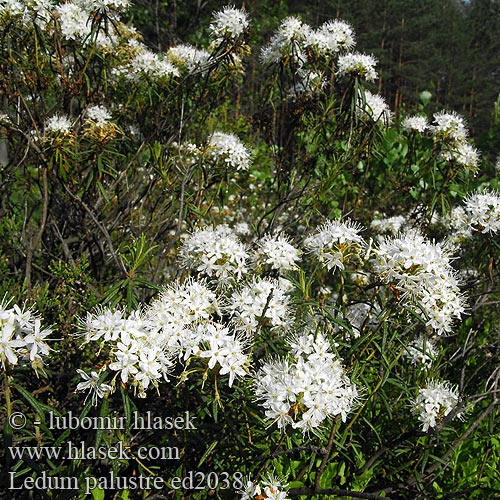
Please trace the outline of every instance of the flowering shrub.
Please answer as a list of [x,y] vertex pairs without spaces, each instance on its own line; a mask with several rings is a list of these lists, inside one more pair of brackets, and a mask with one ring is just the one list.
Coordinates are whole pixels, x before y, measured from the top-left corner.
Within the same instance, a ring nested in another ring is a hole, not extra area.
[[[430,109],[428,99],[406,116],[394,115],[384,97],[375,93],[377,59],[356,50],[354,27],[337,18],[314,28],[295,15],[281,20],[261,48],[250,44],[252,20],[245,11],[229,5],[215,13],[205,32],[157,52],[126,19],[133,6],[129,1],[0,1],[2,80],[1,144],[0,281],[4,298],[0,310],[4,450],[9,498],[25,498],[34,489],[34,498],[239,498],[256,500],[298,498],[438,498],[471,494],[474,499],[499,494],[496,466],[500,456],[498,445],[498,273],[500,190],[494,164],[476,148],[464,118],[454,111]],[[246,81],[247,67],[261,75],[250,91]]]

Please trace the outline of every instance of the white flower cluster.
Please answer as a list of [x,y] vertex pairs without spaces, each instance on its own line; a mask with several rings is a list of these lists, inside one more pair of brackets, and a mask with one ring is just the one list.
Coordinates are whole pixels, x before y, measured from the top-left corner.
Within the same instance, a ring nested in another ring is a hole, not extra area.
[[215,13],[212,22],[209,27],[211,37],[213,40],[214,44],[218,45],[226,40],[235,41],[243,35],[248,29],[250,23],[249,22],[248,16],[244,11],[226,5],[222,10]]
[[352,27],[347,23],[338,19],[328,21],[315,30],[296,16],[290,16],[281,21],[280,25],[267,44],[261,49],[261,59],[264,64],[280,64],[284,68],[289,67],[294,74],[290,88],[287,93],[288,98],[295,99],[301,96],[317,93],[327,85],[327,72],[324,65],[325,61],[331,62],[338,67],[338,75],[356,75],[371,81],[378,77],[375,70],[376,60],[371,56],[354,53],[342,54],[353,49],[355,45],[355,37]]
[[35,371],[43,366],[43,358],[49,354],[50,348],[46,341],[48,336],[52,334],[52,329],[48,328],[42,328],[41,319],[35,312],[28,308],[21,308],[16,304],[9,308],[10,302],[4,299],[0,305],[0,359],[2,368],[6,370],[8,365],[17,365],[20,358],[30,362]]
[[404,354],[407,359],[415,366],[425,368],[429,368],[437,357],[438,353],[434,342],[425,335],[421,335],[406,346]]
[[367,81],[374,81],[378,76],[375,67],[377,65],[377,61],[373,56],[359,53],[348,53],[343,55],[339,56],[337,65],[338,67],[338,73],[340,76],[347,75],[353,75],[364,79]]
[[464,206],[465,216],[468,223],[469,227],[476,231],[483,233],[490,233],[495,234],[500,231],[500,193],[492,190],[480,191],[471,194],[466,198]]
[[30,26],[34,23],[43,29],[51,20],[54,7],[54,2],[51,0],[0,0],[0,16],[5,15],[16,17],[26,26]]
[[119,372],[122,383],[127,383],[132,377],[134,387],[139,390],[139,395],[143,397],[150,384],[156,386],[161,378],[168,380],[168,375],[174,366],[173,359],[174,355],[172,351],[165,349],[165,339],[160,335],[156,335],[156,328],[154,323],[149,320],[148,316],[140,311],[135,311],[127,315],[121,311],[108,309],[94,315],[88,314],[85,326],[87,339],[96,341],[102,336],[106,344],[112,349],[112,360],[109,364],[110,370]]
[[179,252],[181,263],[185,266],[207,276],[216,278],[222,282],[235,279],[239,280],[248,271],[249,254],[247,248],[239,239],[232,229],[225,225],[220,225],[214,228],[205,228],[196,230],[189,235],[184,235],[184,240]]
[[278,235],[276,236],[268,234],[257,242],[258,247],[256,251],[256,260],[257,264],[266,265],[273,269],[281,272],[295,269],[297,261],[300,260],[300,251],[290,243],[289,239],[284,235]]
[[97,127],[104,127],[108,124],[112,117],[110,112],[105,106],[99,105],[93,105],[88,107],[86,112],[87,118],[90,121]]
[[[230,387],[236,378],[245,376],[249,358],[247,353],[248,343],[246,336],[240,332],[231,332],[228,327],[218,323],[214,317],[220,313],[217,295],[202,281],[188,280],[182,284],[174,283],[167,287],[144,311],[133,311],[130,315],[115,309],[104,309],[88,315],[82,326],[86,342],[99,342],[109,348],[111,359],[107,366],[109,370],[118,372],[122,383],[130,383],[139,392],[139,396],[144,397],[149,386],[157,386],[162,379],[168,381],[170,373],[176,365],[176,359],[187,366],[193,358],[204,360],[210,370],[216,369],[220,375],[228,374]],[[99,387],[92,375],[92,380],[80,387],[96,391]]]
[[208,144],[208,150],[210,155],[217,161],[221,161],[236,170],[248,170],[251,163],[251,154],[239,138],[233,134],[218,132],[214,132],[209,139]]
[[194,143],[187,141],[181,143],[173,142],[171,146],[172,156],[175,160],[177,162],[185,168],[190,167],[196,164],[201,160],[203,156],[203,152],[201,147]]
[[304,46],[314,49],[319,55],[329,56],[334,55],[342,51],[349,50],[355,46],[355,39],[352,27],[346,22],[337,19],[325,22],[322,26],[315,30],[306,30]]
[[206,50],[197,48],[191,45],[181,44],[169,48],[167,52],[167,56],[171,63],[180,69],[188,72],[186,73],[194,73],[198,71],[203,71],[209,66],[211,54]]
[[257,499],[264,500],[290,500],[285,490],[288,486],[273,476],[270,476],[260,484],[249,480],[246,484],[243,489],[237,492],[241,496],[239,500],[253,500]]
[[454,161],[461,166],[475,172],[478,170],[480,159],[480,155],[478,150],[471,144],[467,142],[459,142],[455,147],[455,148],[452,152],[451,156]]
[[268,44],[262,48],[261,55],[262,61],[266,64],[277,63],[283,60],[289,59],[300,67],[307,61],[304,44],[310,32],[311,28],[297,17],[288,17],[283,20]]
[[143,47],[126,66],[118,70],[127,79],[133,81],[138,81],[146,77],[156,80],[161,79],[165,79],[169,80],[173,77],[179,76],[180,73],[178,68],[173,64],[169,58],[153,52],[145,47]]
[[451,139],[457,142],[462,141],[468,137],[468,130],[463,117],[454,112],[439,111],[433,115],[434,120],[431,129],[435,137],[438,137],[445,140]]
[[442,218],[442,224],[450,233],[447,240],[453,245],[459,245],[465,241],[469,240],[473,237],[473,232],[469,224],[468,216],[463,206],[456,206],[451,209],[451,211]]
[[367,90],[359,91],[356,104],[356,113],[359,118],[379,123],[384,126],[388,126],[392,121],[392,113],[390,110],[383,97],[377,94],[374,94]]
[[384,217],[372,220],[370,224],[371,229],[378,234],[389,234],[394,236],[401,232],[402,229],[408,222],[406,217],[402,215],[397,215],[399,216]]
[[349,379],[340,361],[332,352],[328,341],[319,331],[316,335],[304,333],[289,342],[291,348],[290,357],[266,362],[255,375],[254,383],[256,396],[265,410],[266,417],[276,422],[280,430],[288,425],[300,429],[305,433],[317,427],[327,418],[340,415],[344,423],[358,396],[357,388]]
[[191,142],[173,143],[172,146],[175,155],[181,157],[184,166],[190,166],[202,161],[217,165],[219,164],[226,168],[230,166],[232,170],[239,171],[247,171],[251,165],[251,153],[238,137],[233,134],[220,132],[214,132],[207,140],[205,144],[201,146]]
[[374,268],[386,283],[394,285],[404,299],[408,300],[411,307],[417,311],[421,309],[425,316],[426,324],[441,335],[451,331],[454,321],[460,318],[464,310],[463,300],[454,271],[450,263],[450,258],[446,250],[441,244],[428,242],[422,235],[415,232],[409,232],[399,237],[383,239],[375,251]]
[[25,11],[27,7],[25,3],[18,0],[3,0],[0,4],[0,13],[5,13],[14,16],[22,15]]
[[56,9],[57,14],[61,28],[61,31],[64,36],[69,39],[83,39],[89,36],[91,31],[88,14],[81,6],[74,2],[68,2],[59,5]]
[[420,389],[415,403],[415,413],[418,413],[419,420],[422,424],[422,429],[425,433],[430,428],[436,427],[457,405],[459,400],[457,388],[446,382],[441,382],[433,380],[428,383],[426,387]]
[[228,312],[232,315],[232,322],[236,330],[250,333],[255,332],[260,324],[264,324],[272,329],[286,329],[290,323],[290,300],[289,295],[290,283],[285,279],[277,280],[269,278],[254,278],[252,282],[233,292],[229,298],[229,302],[226,308]]
[[190,346],[193,350],[192,355],[208,359],[208,368],[213,369],[218,365],[220,375],[229,374],[228,386],[231,387],[236,376],[243,377],[247,374],[247,368],[249,364],[249,355],[245,352],[249,343],[248,339],[244,336],[229,332],[229,328],[219,324],[209,322],[196,325],[193,335],[190,340]]
[[45,124],[45,133],[60,134],[66,135],[71,133],[72,123],[69,117],[56,114],[48,119]]
[[[58,4],[54,12],[59,24],[62,35],[69,40],[74,40],[85,45],[90,42],[94,42],[101,47],[114,47],[118,42],[118,36],[117,27],[119,24],[117,14],[108,9],[112,9],[117,11],[122,10],[128,6],[129,2],[118,0],[114,1],[100,0],[87,1],[85,0],[76,0]],[[108,30],[104,31],[99,25],[94,22],[96,18],[95,12],[99,10],[107,10],[107,15],[112,21]]]
[[434,120],[433,124],[430,128],[435,138],[439,140],[441,144],[440,158],[445,161],[453,161],[464,168],[475,172],[478,170],[480,157],[478,150],[468,142],[468,130],[465,121],[461,116],[454,112],[446,112],[442,111],[434,114]]
[[328,270],[335,268],[344,270],[346,264],[354,257],[358,256],[361,249],[366,245],[360,233],[363,228],[351,221],[332,220],[327,222],[304,240],[304,246],[317,257],[320,262],[326,266]]
[[307,62],[307,51],[311,51],[316,55],[324,57],[332,57],[337,55],[342,51],[351,50],[355,44],[355,39],[352,27],[347,23],[338,19],[326,22],[317,29],[313,29],[297,17],[291,16],[283,20],[268,44],[262,49],[261,58],[264,63],[272,63],[285,62],[289,60],[293,61],[296,65],[301,66]]
[[420,116],[416,115],[414,116],[409,116],[404,119],[402,123],[402,128],[406,131],[410,132],[413,131],[423,133],[428,129],[429,125],[426,116]]

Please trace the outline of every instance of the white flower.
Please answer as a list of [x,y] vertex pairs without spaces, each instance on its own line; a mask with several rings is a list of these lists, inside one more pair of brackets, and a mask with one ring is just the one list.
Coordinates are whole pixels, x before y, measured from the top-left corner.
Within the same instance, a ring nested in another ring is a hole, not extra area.
[[427,118],[423,116],[410,116],[403,119],[402,125],[403,129],[407,131],[415,131],[421,133],[425,132],[428,128]]
[[117,20],[109,11],[107,15],[115,21],[109,24],[110,28],[106,33],[103,29],[96,30],[96,25],[93,21],[95,15],[95,11],[101,7],[94,5],[90,2],[77,0],[64,3],[58,5],[56,11],[62,34],[66,38],[84,44],[91,42],[95,42],[98,47],[115,46],[118,40],[117,33],[115,28]]
[[12,365],[17,365],[20,356],[24,360],[29,359],[35,371],[42,365],[42,357],[49,355],[50,348],[45,340],[52,333],[52,329],[43,329],[41,325],[41,320],[38,315],[28,308],[21,308],[16,304],[8,309],[9,301],[4,298],[0,305],[0,360],[3,368],[5,369],[8,363]]
[[26,1],[12,0],[3,0],[0,6],[0,12],[6,12],[13,16],[24,14],[27,9]]
[[310,32],[311,28],[296,17],[288,17],[282,21],[277,31],[270,40],[269,44],[263,47],[261,54],[262,61],[265,63],[276,63],[285,60],[290,60],[300,67],[306,62],[307,58],[305,51],[305,42]]
[[122,382],[127,383],[130,376],[134,377],[138,373],[138,369],[137,365],[139,358],[137,354],[137,350],[138,346],[135,342],[127,346],[120,342],[118,342],[115,354],[116,361],[109,364],[109,369],[120,372]]
[[356,114],[363,119],[369,119],[375,122],[378,122],[385,126],[389,125],[392,121],[392,114],[383,97],[376,94],[372,94],[369,90],[359,91],[356,106]]
[[67,2],[57,6],[56,10],[60,24],[62,34],[69,39],[83,39],[90,35],[91,27],[89,21],[88,11],[84,10],[81,5],[75,2]]
[[48,132],[66,134],[70,134],[72,126],[71,120],[65,116],[55,115],[48,119],[45,125],[45,131]]
[[243,11],[233,7],[226,6],[222,10],[215,13],[209,28],[211,33],[211,36],[218,45],[226,39],[233,41],[237,40],[241,36],[246,32],[249,26],[248,15]]
[[90,120],[95,123],[96,126],[100,127],[104,127],[111,119],[111,114],[108,109],[104,106],[100,105],[93,105],[88,107],[86,112],[88,120]]
[[296,263],[300,258],[300,251],[292,245],[287,237],[282,235],[274,236],[267,234],[257,243],[258,247],[256,254],[258,262],[261,262],[268,265],[273,269],[284,271],[296,268]]
[[255,498],[260,498],[270,500],[290,500],[285,490],[288,487],[272,475],[269,475],[261,484],[255,483],[249,480],[246,483],[243,489],[237,492],[241,496],[239,500],[255,500]]
[[135,56],[128,64],[125,68],[121,69],[121,73],[128,79],[136,82],[145,76],[154,79],[169,79],[173,77],[179,76],[180,73],[178,68],[173,64],[169,58],[153,52],[144,47]]
[[214,132],[208,142],[208,150],[212,157],[217,161],[221,161],[230,166],[236,170],[248,170],[251,163],[251,157],[250,153],[241,141],[233,134],[218,132]]
[[344,221],[336,220],[332,220],[327,222],[304,240],[304,246],[311,252],[330,270],[333,268],[345,269],[345,263],[348,263],[366,245],[360,234],[362,228],[355,223],[349,220]]
[[409,232],[396,238],[386,238],[381,241],[378,249],[374,249],[375,258],[374,267],[384,281],[389,284],[393,284],[400,293],[403,300],[407,300],[410,306],[417,312],[421,310],[425,316],[426,324],[435,330],[440,335],[451,331],[454,321],[460,318],[464,310],[464,301],[460,292],[455,272],[451,266],[447,248],[440,244],[427,241],[423,236],[415,232]]
[[457,388],[448,382],[441,382],[433,380],[428,383],[426,387],[420,389],[417,398],[414,402],[415,407],[414,412],[418,414],[418,418],[422,424],[422,429],[425,433],[429,428],[435,428],[457,405],[459,400]]
[[0,358],[2,362],[2,366],[5,370],[6,365],[6,361],[12,365],[16,365],[18,361],[18,353],[17,349],[26,347],[25,341],[15,336],[17,331],[14,318],[10,318],[6,321],[2,321],[1,327],[0,348]]
[[236,330],[254,334],[260,324],[269,326],[273,329],[284,328],[288,328],[290,321],[290,298],[284,282],[268,278],[254,278],[251,283],[233,292],[226,307],[227,311],[233,316],[232,322]]
[[443,160],[449,162],[454,162],[465,169],[469,170],[473,172],[477,172],[479,166],[480,154],[478,150],[464,139],[460,140],[448,141],[448,143],[443,143],[441,146],[438,157]]
[[209,348],[201,351],[199,355],[203,358],[205,357],[210,358],[208,362],[208,368],[212,370],[217,362],[221,367],[229,352],[226,345],[226,341],[229,336],[229,328],[219,327],[222,331],[220,332],[214,332],[216,326],[212,324],[202,325],[201,329],[204,328],[203,335],[204,341],[209,343]]
[[234,225],[234,229],[235,233],[241,236],[246,236],[251,234],[251,230],[249,224],[246,222],[239,222]]
[[169,48],[167,54],[168,59],[176,66],[186,69],[188,73],[193,73],[197,71],[202,71],[208,68],[211,55],[208,51],[198,49],[190,45],[181,44]]
[[228,354],[221,364],[221,368],[219,372],[222,375],[229,374],[229,380],[228,385],[231,387],[236,376],[243,377],[247,375],[247,368],[250,363],[250,356],[242,351],[246,344],[242,343],[238,338],[234,340],[229,342],[228,348]]
[[229,374],[229,388],[233,385],[236,376],[243,377],[247,374],[246,369],[249,363],[249,356],[245,352],[248,342],[246,338],[241,336],[238,337],[226,327],[222,325],[214,323],[198,324],[196,328],[200,343],[201,349],[197,355],[202,358],[208,358],[208,368],[213,369],[218,364],[220,368],[219,373],[221,375]]
[[215,228],[198,229],[188,236],[183,237],[185,238],[180,250],[180,258],[182,263],[188,267],[196,269],[200,273],[205,274],[210,277],[216,277],[223,283],[233,279],[241,279],[242,275],[247,272],[247,263],[249,256],[245,245],[241,243],[235,233],[228,226],[220,225]]
[[102,310],[92,313],[88,313],[85,322],[81,324],[81,329],[83,329],[86,342],[95,341],[99,340],[102,336],[104,341],[116,341],[120,334],[120,330],[124,316],[123,311],[103,308]]
[[76,369],[77,373],[82,377],[83,381],[79,383],[76,388],[77,391],[84,391],[88,390],[89,392],[85,399],[85,403],[89,395],[92,395],[93,406],[97,406],[97,400],[105,397],[108,393],[112,391],[112,387],[107,384],[99,382],[100,378],[99,374],[92,370],[90,376],[81,369]]
[[337,65],[338,67],[338,72],[340,76],[347,75],[352,75],[361,77],[368,81],[373,81],[378,77],[375,67],[377,63],[376,59],[370,55],[358,53],[348,53],[339,57]]
[[407,224],[407,220],[405,216],[399,215],[400,216],[385,217],[378,219],[374,219],[370,224],[370,228],[374,231],[379,234],[389,234],[394,236],[401,232],[403,226]]
[[434,135],[444,140],[462,141],[467,138],[468,132],[464,118],[454,112],[449,112],[441,111],[433,115],[434,119],[433,125],[430,127]]
[[294,428],[302,429],[303,434],[319,426],[327,417],[340,415],[344,423],[358,396],[356,386],[350,382],[340,361],[333,354],[326,338],[319,332],[315,335],[304,333],[290,340],[291,351],[289,359],[278,359],[265,362],[255,376],[254,385],[256,397],[264,408],[266,417],[275,421],[280,429],[290,425]]
[[479,151],[473,146],[467,142],[463,142],[458,144],[454,155],[454,159],[457,163],[465,168],[474,172],[478,170],[480,157]]
[[470,227],[475,231],[483,233],[490,233],[495,234],[500,231],[500,193],[493,190],[477,191],[471,194],[466,198],[464,206],[465,217]]
[[241,496],[241,500],[253,500],[259,495],[261,495],[261,489],[259,485],[249,480],[250,481],[247,481],[243,489],[238,491],[237,493]]
[[349,24],[343,21],[336,19],[336,20],[325,22],[319,29],[306,31],[305,42],[305,46],[314,48],[320,55],[334,55],[343,50],[349,50],[353,48],[355,44],[353,29]]
[[35,359],[41,360],[41,356],[47,356],[51,349],[45,341],[46,337],[47,337],[53,333],[50,328],[42,329],[41,326],[41,321],[39,318],[35,318],[32,332],[28,333],[23,339],[29,352],[30,361],[35,361]]
[[420,335],[417,339],[413,340],[405,349],[404,355],[414,366],[429,368],[437,357],[438,353],[434,342],[424,335]]
[[161,352],[157,349],[149,347],[150,348],[144,348],[139,352],[138,371],[135,375],[135,379],[140,385],[142,390],[147,390],[151,382],[155,383],[155,382],[162,377],[162,365],[158,359]]

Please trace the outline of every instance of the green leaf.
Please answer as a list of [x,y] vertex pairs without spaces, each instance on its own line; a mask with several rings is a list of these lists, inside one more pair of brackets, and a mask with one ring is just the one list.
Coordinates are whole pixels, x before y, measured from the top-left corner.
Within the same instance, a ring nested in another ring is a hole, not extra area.
[[35,411],[42,422],[45,423],[45,414],[48,412],[52,412],[57,415],[61,416],[60,412],[53,408],[38,401],[30,392],[20,385],[13,381],[12,385],[30,405]]
[[95,488],[91,490],[93,500],[104,500],[105,496],[105,490],[103,490],[98,487]]
[[209,456],[212,451],[214,450],[218,443],[218,440],[213,441],[209,447],[208,447],[198,463],[198,467],[200,467],[206,460]]

